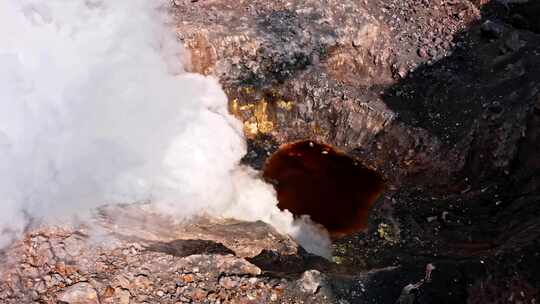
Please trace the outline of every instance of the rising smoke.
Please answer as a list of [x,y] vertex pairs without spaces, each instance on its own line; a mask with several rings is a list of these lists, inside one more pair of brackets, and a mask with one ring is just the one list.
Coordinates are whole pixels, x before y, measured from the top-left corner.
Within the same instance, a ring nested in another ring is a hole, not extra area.
[[215,80],[183,71],[182,62],[185,53],[167,24],[162,2],[149,0],[0,0],[0,247],[5,246],[20,235],[30,218],[52,219],[83,214],[102,204],[151,201],[157,209],[179,218],[205,213],[247,220],[263,220],[300,241],[311,252],[328,255],[328,238],[307,221],[294,221],[291,213],[279,211],[273,188],[259,179],[255,172],[238,164],[246,149],[240,123],[227,112],[227,98]]

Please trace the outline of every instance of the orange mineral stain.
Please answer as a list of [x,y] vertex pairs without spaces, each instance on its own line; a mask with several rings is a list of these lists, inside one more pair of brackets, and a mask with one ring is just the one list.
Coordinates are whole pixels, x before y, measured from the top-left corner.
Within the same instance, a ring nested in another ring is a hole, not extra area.
[[367,225],[369,211],[384,189],[384,181],[381,175],[352,158],[330,146],[312,141],[303,141],[283,146],[269,158],[264,169],[264,179],[273,184],[277,192],[280,209],[289,211],[295,215],[309,215],[313,221],[323,225],[333,237],[341,237],[356,232],[364,230]]

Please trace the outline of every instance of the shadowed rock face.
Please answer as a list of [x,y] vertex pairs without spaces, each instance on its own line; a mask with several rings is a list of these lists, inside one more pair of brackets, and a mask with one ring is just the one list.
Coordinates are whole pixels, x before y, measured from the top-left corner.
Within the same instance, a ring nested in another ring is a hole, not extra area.
[[358,161],[340,152],[329,146],[311,141],[303,141],[282,146],[278,151],[269,158],[264,170],[264,176],[266,180],[273,184],[277,192],[280,208],[289,210],[296,215],[308,215],[316,222],[321,224],[329,231],[332,236],[337,237],[360,231],[367,227],[368,213],[376,200],[381,195],[384,185],[382,177],[374,171],[364,166]]

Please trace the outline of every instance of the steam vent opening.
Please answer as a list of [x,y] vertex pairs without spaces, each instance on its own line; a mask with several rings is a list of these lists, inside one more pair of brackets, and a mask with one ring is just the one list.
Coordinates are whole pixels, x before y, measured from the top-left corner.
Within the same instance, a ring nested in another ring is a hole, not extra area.
[[273,184],[277,192],[280,210],[287,209],[296,216],[309,215],[313,221],[323,225],[334,238],[360,231],[366,228],[369,211],[384,189],[384,181],[381,175],[352,158],[338,151],[330,146],[312,141],[303,141],[283,146],[268,159],[264,171],[264,179]]

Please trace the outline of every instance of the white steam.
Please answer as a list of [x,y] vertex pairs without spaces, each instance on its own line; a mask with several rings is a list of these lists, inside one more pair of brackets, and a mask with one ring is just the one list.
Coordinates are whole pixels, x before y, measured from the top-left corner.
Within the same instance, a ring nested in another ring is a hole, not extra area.
[[293,221],[291,213],[279,211],[272,187],[260,180],[252,170],[238,166],[246,148],[240,123],[228,113],[226,97],[216,80],[184,72],[182,67],[183,49],[167,26],[164,14],[159,12],[162,2],[147,0],[0,0],[0,247],[5,246],[22,232],[29,218],[48,219],[82,214],[103,203],[121,203],[148,200],[153,202],[158,210],[180,217],[185,217],[202,212],[248,220],[263,220],[298,239],[311,252],[328,255],[328,238],[313,226],[303,221]]

